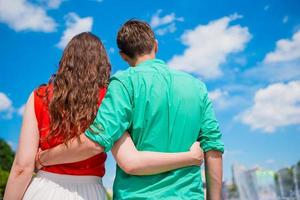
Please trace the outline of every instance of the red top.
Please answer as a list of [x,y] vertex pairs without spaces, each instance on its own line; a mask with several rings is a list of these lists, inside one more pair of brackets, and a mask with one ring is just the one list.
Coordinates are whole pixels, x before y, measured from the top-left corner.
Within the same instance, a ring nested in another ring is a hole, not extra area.
[[[62,137],[56,138],[52,138],[46,139],[49,133],[50,123],[50,118],[47,101],[44,99],[46,95],[48,87],[50,88],[47,98],[51,98],[53,90],[48,86],[42,86],[38,89],[34,91],[34,105],[38,126],[40,136],[40,140],[39,145],[42,150],[45,150],[56,146],[63,143]],[[42,170],[54,173],[72,175],[83,175],[98,176],[103,177],[105,173],[105,166],[104,164],[107,157],[106,153],[101,153],[85,160],[73,163],[63,164],[43,167]],[[102,88],[99,93],[99,99],[98,106],[99,106],[106,93],[106,88]]]

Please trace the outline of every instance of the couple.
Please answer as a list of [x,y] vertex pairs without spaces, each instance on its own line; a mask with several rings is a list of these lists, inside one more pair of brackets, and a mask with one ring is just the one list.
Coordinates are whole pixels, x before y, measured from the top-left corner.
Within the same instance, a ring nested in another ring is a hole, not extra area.
[[[179,200],[183,199],[194,200],[204,199],[199,165],[205,160],[206,182],[208,200],[221,200],[222,172],[222,154],[224,150],[219,129],[205,85],[200,81],[185,73],[170,69],[163,61],[155,58],[158,47],[153,31],[147,23],[136,20],[128,20],[120,29],[117,36],[117,43],[121,56],[131,67],[110,77],[110,64],[104,46],[96,36],[90,33],[82,33],[74,37],[65,48],[56,74],[52,77],[47,85],[42,85],[31,94],[26,104],[18,149],[8,180],[4,200],[27,199],[37,200],[58,199],[85,199],[98,200],[107,199],[101,180],[105,173],[104,163],[106,159],[106,152],[111,150],[118,164],[113,189],[114,199]],[[35,164],[39,170],[32,180]]]

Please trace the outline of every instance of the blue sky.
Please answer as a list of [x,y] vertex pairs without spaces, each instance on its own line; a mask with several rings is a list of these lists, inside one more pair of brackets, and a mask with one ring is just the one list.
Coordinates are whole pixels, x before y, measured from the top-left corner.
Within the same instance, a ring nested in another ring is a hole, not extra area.
[[[127,68],[127,64],[120,59],[115,41],[117,30],[123,22],[131,18],[143,19],[151,24],[155,31],[159,44],[158,57],[164,60],[173,68],[186,71],[205,82],[210,92],[220,124],[226,149],[224,157],[224,169],[225,179],[229,180],[231,176],[230,167],[235,162],[250,167],[258,166],[269,169],[276,169],[293,164],[300,159],[300,148],[298,144],[300,139],[300,4],[298,0],[274,1],[175,1],[150,1],[76,0],[16,0],[10,1],[0,0],[0,31],[1,35],[0,56],[0,137],[5,139],[16,149],[22,117],[22,108],[32,90],[41,84],[47,82],[51,74],[55,72],[65,43],[75,34],[82,31],[91,31],[100,37],[109,53],[114,72]],[[104,183],[110,188],[115,168],[113,158],[109,157],[107,164],[107,173]]]

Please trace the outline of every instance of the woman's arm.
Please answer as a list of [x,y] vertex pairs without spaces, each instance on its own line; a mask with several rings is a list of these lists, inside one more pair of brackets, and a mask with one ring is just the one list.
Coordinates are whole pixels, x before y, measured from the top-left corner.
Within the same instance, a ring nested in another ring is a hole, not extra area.
[[32,177],[33,172],[35,163],[35,158],[39,143],[39,134],[34,109],[34,96],[32,92],[26,104],[24,113],[23,117],[23,121],[21,131],[19,142],[19,146],[11,169],[6,188],[4,196],[4,200],[17,200],[21,199]]
[[127,173],[133,175],[149,175],[156,174],[188,166],[201,165],[204,157],[202,149],[200,147],[200,143],[196,142],[191,146],[190,151],[186,152],[176,153],[165,153],[145,151],[138,151],[135,146],[129,134],[125,133],[114,145],[112,149],[112,152],[119,166]]

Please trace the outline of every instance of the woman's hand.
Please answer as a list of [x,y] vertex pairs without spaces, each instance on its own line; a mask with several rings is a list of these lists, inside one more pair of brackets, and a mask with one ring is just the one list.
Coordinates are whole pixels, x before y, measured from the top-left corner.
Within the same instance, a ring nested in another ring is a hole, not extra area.
[[200,166],[203,162],[204,157],[204,153],[201,147],[200,146],[200,142],[194,142],[190,148],[190,151],[189,152],[191,156],[194,161],[194,165],[198,165]]
[[193,166],[199,166],[202,164],[204,156],[199,142],[196,142],[191,146],[190,151],[174,153],[159,152],[143,151],[138,151],[135,146],[129,134],[127,132],[113,145],[112,152],[120,168],[122,168],[127,174],[136,175],[150,175],[157,174],[173,170],[184,167]]

